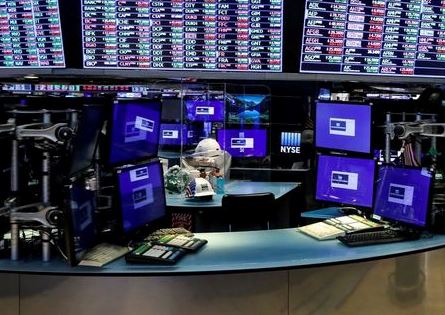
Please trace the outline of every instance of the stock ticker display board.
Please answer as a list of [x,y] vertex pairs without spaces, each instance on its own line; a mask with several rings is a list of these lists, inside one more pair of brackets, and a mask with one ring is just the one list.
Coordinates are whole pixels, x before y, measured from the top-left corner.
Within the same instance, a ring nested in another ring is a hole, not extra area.
[[58,0],[0,0],[0,68],[48,68],[65,67],[65,63]]
[[282,44],[283,0],[82,0],[83,50],[85,68],[198,70],[221,71],[249,71],[278,72],[282,71]]
[[360,74],[373,75],[436,76],[445,76],[445,0],[306,0],[305,19],[300,68],[301,72]]

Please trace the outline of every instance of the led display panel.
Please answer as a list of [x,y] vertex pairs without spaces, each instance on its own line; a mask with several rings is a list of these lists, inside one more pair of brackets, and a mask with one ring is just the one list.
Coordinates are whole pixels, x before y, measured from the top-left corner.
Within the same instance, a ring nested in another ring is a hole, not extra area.
[[300,67],[301,72],[356,74],[372,75],[423,76],[431,77],[440,76],[445,76],[445,1],[439,0],[306,0],[304,27]]
[[0,68],[56,68],[65,67],[65,63],[62,36],[59,5],[58,0],[0,0]]
[[187,70],[280,72],[282,68],[282,46],[283,0],[111,0],[82,0],[82,15],[84,68]]

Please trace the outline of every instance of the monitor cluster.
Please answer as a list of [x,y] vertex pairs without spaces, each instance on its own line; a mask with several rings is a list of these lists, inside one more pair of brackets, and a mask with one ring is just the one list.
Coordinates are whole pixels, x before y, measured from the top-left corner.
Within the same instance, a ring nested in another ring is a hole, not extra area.
[[321,102],[317,104],[316,115],[316,146],[322,153],[318,155],[317,164],[316,200],[331,202],[338,204],[368,209],[373,209],[373,214],[379,218],[412,227],[423,228],[427,226],[429,218],[430,198],[433,176],[432,172],[423,168],[415,168],[387,165],[380,165],[371,157],[371,105],[363,104],[327,103]]
[[[100,150],[104,166],[112,172],[112,184],[117,188],[117,192],[113,197],[113,229],[116,235],[122,236],[122,240],[133,235],[151,223],[164,217],[166,213],[166,206],[162,166],[157,156],[158,152],[161,114],[161,101],[154,99],[146,99],[130,100],[115,100],[108,118],[106,142],[106,150]],[[77,137],[81,141],[79,154],[74,154],[72,158],[73,163],[68,190],[69,199],[65,202],[66,234],[67,253],[72,264],[77,264],[86,250],[95,245],[98,241],[96,210],[96,194],[86,187],[83,173],[92,165],[98,144],[98,135],[106,118],[103,107],[100,115],[98,109],[93,106],[84,108],[77,132]]]

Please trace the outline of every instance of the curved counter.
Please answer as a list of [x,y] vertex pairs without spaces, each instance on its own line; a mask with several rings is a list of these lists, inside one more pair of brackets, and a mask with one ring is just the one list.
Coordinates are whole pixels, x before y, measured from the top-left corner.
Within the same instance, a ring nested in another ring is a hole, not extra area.
[[197,253],[186,256],[174,266],[128,265],[121,259],[102,268],[78,267],[72,268],[61,261],[53,261],[49,263],[0,260],[0,307],[3,315],[46,315],[51,314],[77,315],[110,314],[117,315],[140,314],[143,309],[147,314],[166,315],[228,315],[276,315],[346,315],[407,314],[420,315],[445,313],[444,288],[445,235],[438,235],[414,241],[354,248],[347,248],[337,241],[317,241],[292,229],[229,233],[201,234],[197,236],[208,239],[209,243]]
[[208,244],[196,253],[187,255],[174,266],[156,265],[142,265],[126,264],[124,259],[120,259],[101,268],[87,267],[80,266],[72,268],[62,261],[56,260],[49,263],[20,261],[15,263],[8,260],[0,260],[0,272],[37,274],[82,275],[101,276],[114,275],[133,276],[174,275],[232,273],[317,267],[373,260],[428,251],[445,247],[445,235],[437,235],[413,241],[351,248],[345,246],[336,240],[324,241],[318,241],[293,229],[224,233],[207,233],[197,234],[198,237],[208,240]]

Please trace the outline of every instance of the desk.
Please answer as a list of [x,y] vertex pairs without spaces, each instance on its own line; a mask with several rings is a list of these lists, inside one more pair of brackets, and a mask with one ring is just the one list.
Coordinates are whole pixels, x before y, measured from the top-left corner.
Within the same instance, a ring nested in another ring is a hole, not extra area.
[[101,269],[84,267],[72,268],[60,261],[53,261],[49,263],[0,261],[0,300],[0,310],[11,310],[4,315],[83,314],[115,314],[119,315],[138,314],[142,308],[156,315],[185,314],[222,314],[282,314],[301,315],[318,314],[341,315],[408,314],[420,315],[427,314],[443,314],[445,309],[444,293],[445,281],[443,266],[445,258],[445,235],[439,235],[414,241],[355,248],[349,248],[336,241],[317,241],[292,229],[281,230],[201,234],[197,236],[208,239],[209,243],[199,253],[188,255],[174,266],[150,266],[128,265],[121,259]]
[[[301,183],[277,182],[261,182],[239,181],[230,181],[225,184],[225,194],[245,194],[269,192],[274,193],[276,199],[278,199],[295,189],[301,186]],[[221,207],[222,194],[215,195],[211,201],[199,201],[186,199],[183,194],[167,194],[166,199],[168,207],[198,208]]]
[[[207,201],[191,199],[186,199],[183,194],[169,194],[166,196],[167,206],[172,216],[172,224],[175,226],[183,226],[193,231],[208,232],[227,231],[228,227],[225,221],[225,215],[221,210],[223,194],[214,195],[212,200]],[[292,192],[301,186],[301,183],[281,182],[256,182],[235,180],[225,184],[225,194],[244,194],[272,192],[276,199],[275,205],[270,224],[271,228],[282,228],[295,226],[297,221],[300,210],[296,205],[303,207],[305,206],[296,202],[300,199],[293,196]]]

